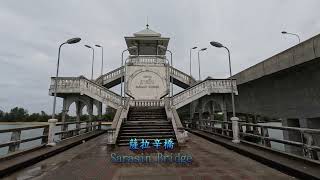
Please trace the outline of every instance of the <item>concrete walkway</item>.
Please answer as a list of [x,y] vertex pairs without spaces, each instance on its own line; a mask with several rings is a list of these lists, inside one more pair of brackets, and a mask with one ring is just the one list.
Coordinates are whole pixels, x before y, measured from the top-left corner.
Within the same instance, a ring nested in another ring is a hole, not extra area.
[[[5,179],[38,179],[53,180],[57,179],[61,180],[80,179],[101,179],[144,180],[150,179],[155,180],[211,180],[241,180],[252,180],[269,179],[276,180],[281,179],[286,180],[294,178],[266,166],[248,158],[240,155],[221,146],[208,141],[195,135],[189,134],[190,138],[186,145],[175,150],[175,153],[184,153],[191,154],[193,159],[192,164],[187,165],[167,164],[163,163],[149,164],[117,164],[111,163],[110,153],[127,154],[135,154],[127,148],[129,147],[118,147],[111,151],[107,151],[106,143],[106,135],[100,136],[66,151],[13,174]],[[153,154],[157,152],[150,152],[146,154]]]

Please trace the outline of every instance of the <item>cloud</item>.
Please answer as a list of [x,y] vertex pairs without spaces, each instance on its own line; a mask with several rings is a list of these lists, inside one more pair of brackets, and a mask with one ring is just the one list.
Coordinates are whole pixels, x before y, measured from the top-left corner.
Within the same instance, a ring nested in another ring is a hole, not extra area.
[[[219,41],[230,48],[234,74],[296,44],[296,38],[289,36],[283,36],[280,32],[285,30],[297,33],[305,40],[317,34],[320,27],[320,15],[317,8],[320,4],[318,0],[308,0],[304,1],[294,0],[266,0],[262,1],[250,0],[239,1],[235,0],[222,1],[214,0],[203,0],[195,1],[189,0],[179,1],[165,0],[159,1],[147,0],[133,1],[129,0],[115,1],[93,0],[89,1],[63,0],[50,1],[36,0],[23,1],[13,0],[3,0],[0,9],[0,40],[0,106],[8,110],[15,106],[26,106],[30,112],[51,111],[52,98],[48,96],[48,91],[50,76],[54,75],[55,71],[59,44],[72,37],[81,37],[82,41],[78,44],[62,46],[60,76],[75,76],[84,75],[89,77],[91,73],[91,51],[82,45],[87,44],[91,45],[100,44],[104,46],[105,65],[104,72],[117,68],[120,64],[121,51],[126,47],[123,36],[129,36],[145,27],[147,16],[149,20],[150,28],[170,38],[169,48],[174,52],[174,65],[189,74],[189,49],[193,46],[208,47],[207,52],[201,52],[201,61],[202,77],[210,76],[218,78],[228,77],[227,53],[223,50],[211,47],[208,43],[212,40]],[[99,76],[100,70],[100,50],[96,49],[95,77]],[[197,51],[193,51],[192,74],[197,78]]]

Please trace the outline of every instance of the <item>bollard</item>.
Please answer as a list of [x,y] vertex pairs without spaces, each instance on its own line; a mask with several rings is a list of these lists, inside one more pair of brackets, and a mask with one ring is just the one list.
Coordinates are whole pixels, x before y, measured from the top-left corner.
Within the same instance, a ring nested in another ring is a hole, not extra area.
[[56,125],[56,123],[59,121],[56,119],[49,119],[48,121],[49,125],[48,140],[48,144],[46,145],[50,146],[54,146],[57,144],[54,142],[54,138],[55,132],[54,132]]
[[232,124],[233,138],[232,142],[235,143],[240,143],[239,134],[239,118],[237,117],[231,117]]

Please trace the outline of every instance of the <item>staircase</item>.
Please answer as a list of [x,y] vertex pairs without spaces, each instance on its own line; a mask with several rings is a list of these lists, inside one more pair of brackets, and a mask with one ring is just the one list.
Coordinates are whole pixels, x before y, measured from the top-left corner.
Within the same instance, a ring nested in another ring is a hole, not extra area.
[[122,124],[119,135],[116,143],[120,146],[128,146],[130,140],[135,138],[138,140],[138,144],[142,139],[148,140],[150,142],[150,146],[152,146],[153,140],[158,139],[161,141],[171,138],[175,143],[176,141],[175,134],[171,122],[167,120],[167,116],[164,107],[130,107],[128,115],[127,121]]

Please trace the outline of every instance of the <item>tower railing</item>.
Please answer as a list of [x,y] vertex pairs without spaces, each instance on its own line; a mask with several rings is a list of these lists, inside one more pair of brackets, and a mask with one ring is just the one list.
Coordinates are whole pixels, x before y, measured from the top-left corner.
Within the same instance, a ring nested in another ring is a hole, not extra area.
[[140,65],[148,64],[152,64],[157,65],[166,64],[168,61],[165,56],[144,55],[140,56],[141,55],[137,56],[130,56],[128,59],[128,61],[126,61],[128,65],[132,64],[137,65],[142,64]]
[[153,100],[149,99],[151,100],[131,100],[130,102],[130,106],[135,107],[163,107],[164,105],[164,101],[160,99],[161,100]]

